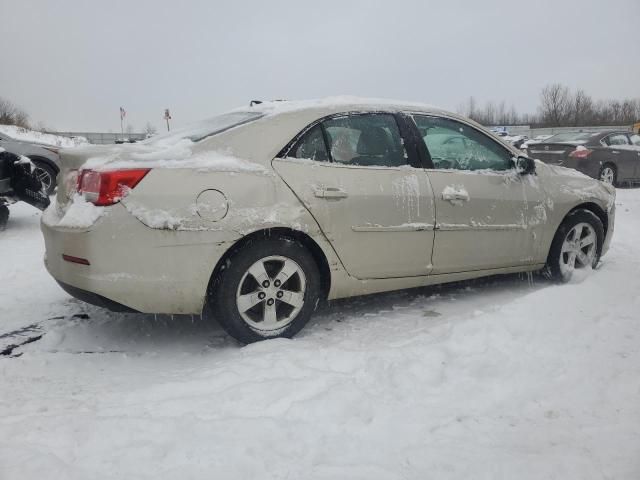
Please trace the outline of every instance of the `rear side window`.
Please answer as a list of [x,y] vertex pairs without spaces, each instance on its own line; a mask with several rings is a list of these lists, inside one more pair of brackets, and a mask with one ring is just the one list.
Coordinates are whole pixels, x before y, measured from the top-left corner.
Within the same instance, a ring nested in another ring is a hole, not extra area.
[[612,134],[607,137],[606,136],[605,143],[610,146],[621,145],[627,145],[629,144],[629,140],[628,140],[626,135],[622,134]]
[[404,165],[408,163],[401,135],[394,116],[390,114],[358,114],[326,120],[323,125],[327,135],[331,157],[334,162],[343,164],[367,166],[380,166],[395,167]]
[[435,168],[440,169],[471,170],[507,170],[513,167],[512,156],[509,151],[487,136],[475,129],[462,123],[445,118],[424,116],[415,116],[414,120],[427,147]]
[[640,146],[640,135],[636,134],[632,134],[630,137],[631,142],[633,145]]
[[323,135],[322,130],[320,125],[316,125],[305,134],[295,148],[290,156],[301,159],[309,159],[319,161],[328,161],[329,157]]
[[165,134],[155,136],[143,143],[150,144],[159,144],[168,145],[173,144],[185,139],[197,142],[225,131],[238,126],[243,125],[261,118],[265,114],[258,112],[229,112],[197,123],[190,126],[181,128]]
[[393,114],[353,114],[330,118],[318,124],[305,133],[288,154],[294,158],[309,159],[356,166],[376,166],[395,167],[408,164],[408,159],[398,125]]

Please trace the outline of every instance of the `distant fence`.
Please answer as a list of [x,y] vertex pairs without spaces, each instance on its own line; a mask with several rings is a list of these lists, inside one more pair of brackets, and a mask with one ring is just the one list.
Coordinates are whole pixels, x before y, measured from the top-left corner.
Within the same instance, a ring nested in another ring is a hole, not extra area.
[[[630,131],[632,127],[628,125],[620,126],[599,126],[577,127],[561,127],[539,128],[532,128],[529,126],[518,125],[520,126],[505,126],[506,131],[511,135],[525,135],[531,138],[533,138],[539,135],[550,135],[567,132],[598,132],[608,130],[615,130]],[[486,127],[489,128],[496,128],[494,127]]]
[[137,141],[143,140],[147,137],[145,133],[125,133],[124,135],[120,133],[82,132],[47,132],[50,133],[66,137],[83,137],[87,139],[90,144],[113,144],[124,141],[128,142],[132,140]]

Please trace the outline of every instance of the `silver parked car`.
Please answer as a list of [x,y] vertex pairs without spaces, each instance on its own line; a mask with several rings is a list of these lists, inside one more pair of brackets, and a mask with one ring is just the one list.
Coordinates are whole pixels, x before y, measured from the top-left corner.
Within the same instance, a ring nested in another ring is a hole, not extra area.
[[135,145],[90,147],[62,151],[63,167],[58,184],[57,201],[43,214],[42,227],[46,244],[46,266],[53,277],[74,297],[113,309],[155,313],[212,315],[236,338],[245,343],[278,336],[291,337],[304,326],[320,301],[500,274],[546,270],[557,279],[568,280],[575,269],[591,268],[607,250],[613,233],[615,188],[571,170],[535,162],[467,118],[423,105],[353,99],[328,99],[315,101],[266,103],[224,114],[190,128]]
[[28,157],[35,166],[35,173],[42,184],[44,189],[47,194],[52,194],[55,189],[57,175],[60,169],[60,163],[59,148],[54,146],[19,140],[13,138],[3,133],[0,133],[0,147],[9,152],[16,155]]

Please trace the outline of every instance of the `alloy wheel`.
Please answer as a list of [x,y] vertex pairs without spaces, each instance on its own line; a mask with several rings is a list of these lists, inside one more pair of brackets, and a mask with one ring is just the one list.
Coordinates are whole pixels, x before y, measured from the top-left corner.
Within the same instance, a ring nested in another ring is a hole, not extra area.
[[602,169],[600,176],[600,180],[604,182],[612,185],[614,182],[615,173],[611,167],[607,166]]
[[239,283],[236,295],[236,303],[238,311],[245,322],[252,328],[257,330],[271,332],[283,329],[293,321],[303,307],[306,288],[306,278],[300,265],[291,259],[283,256],[268,256],[257,261],[246,271]]
[[584,268],[593,264],[597,249],[597,238],[595,230],[592,225],[583,222],[577,224],[568,232],[562,245],[560,259],[560,269],[563,276],[568,277],[572,274],[575,269]]
[[52,184],[53,180],[49,172],[44,169],[40,167],[36,166],[34,169],[34,174],[39,181],[41,182],[42,186],[42,192],[49,192]]

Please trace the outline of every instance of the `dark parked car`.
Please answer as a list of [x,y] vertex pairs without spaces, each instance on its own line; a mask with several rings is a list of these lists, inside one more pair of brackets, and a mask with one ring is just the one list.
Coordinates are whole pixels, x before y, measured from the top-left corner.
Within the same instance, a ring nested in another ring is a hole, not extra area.
[[35,166],[27,159],[6,151],[0,146],[0,231],[5,229],[9,216],[9,205],[18,201],[23,201],[43,211],[50,203],[49,198],[44,190],[44,186],[37,177]]
[[640,183],[640,134],[623,131],[607,131],[605,132],[569,132],[557,134],[542,142],[529,145],[527,153],[532,157],[547,163],[575,169],[591,177],[596,178],[613,185]]
[[59,148],[54,146],[19,140],[13,138],[3,133],[0,133],[0,148],[16,155],[28,157],[32,161],[35,166],[35,174],[44,186],[47,194],[52,194],[56,186],[56,178],[60,168],[60,163]]

